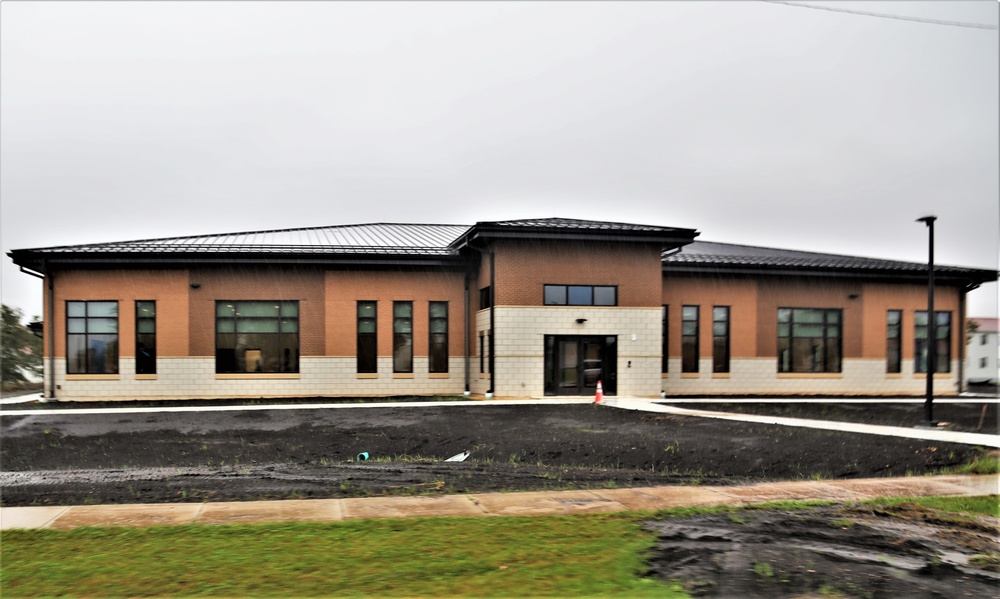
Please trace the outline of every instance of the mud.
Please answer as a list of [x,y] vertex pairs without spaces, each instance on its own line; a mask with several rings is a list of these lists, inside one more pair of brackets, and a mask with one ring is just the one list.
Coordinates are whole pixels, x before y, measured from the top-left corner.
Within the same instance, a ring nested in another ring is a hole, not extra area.
[[[247,411],[3,416],[0,443],[0,498],[5,506],[348,497],[401,494],[455,493],[668,485],[723,485],[775,480],[861,478],[931,474],[968,463],[983,452],[980,448],[964,445],[622,410],[593,404],[502,406],[471,403],[467,406],[267,410]],[[446,458],[466,450],[473,452],[466,462],[444,462]],[[356,461],[360,452],[369,452],[370,461]]]
[[649,522],[645,525],[659,535],[648,575],[665,580],[678,580],[693,596],[790,598],[839,596],[872,598],[993,597],[1000,586],[1000,576],[995,565],[984,567],[975,556],[996,555],[1000,520],[984,517],[968,520],[932,521],[928,511],[910,503],[895,507],[876,510],[857,506],[824,508],[802,511],[744,511],[688,518]]

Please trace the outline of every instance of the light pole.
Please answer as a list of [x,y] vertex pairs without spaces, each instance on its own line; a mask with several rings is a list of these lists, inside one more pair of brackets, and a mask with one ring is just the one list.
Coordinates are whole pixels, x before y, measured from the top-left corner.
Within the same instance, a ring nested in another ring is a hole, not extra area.
[[936,318],[934,300],[935,277],[934,272],[934,228],[935,216],[926,216],[916,220],[919,222],[924,222],[928,228],[929,234],[928,281],[927,338],[926,384],[925,405],[925,420],[924,425],[933,427],[937,424],[933,421],[933,379],[937,368],[936,327]]

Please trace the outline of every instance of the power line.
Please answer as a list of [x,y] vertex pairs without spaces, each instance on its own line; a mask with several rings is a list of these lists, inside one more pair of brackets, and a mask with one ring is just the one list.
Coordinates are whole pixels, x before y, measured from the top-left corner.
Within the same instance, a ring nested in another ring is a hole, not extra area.
[[858,15],[892,19],[924,23],[929,24],[996,30],[999,29],[997,25],[951,21],[894,15],[847,9],[797,3],[778,0],[761,0],[759,1],[797,7],[846,13]]

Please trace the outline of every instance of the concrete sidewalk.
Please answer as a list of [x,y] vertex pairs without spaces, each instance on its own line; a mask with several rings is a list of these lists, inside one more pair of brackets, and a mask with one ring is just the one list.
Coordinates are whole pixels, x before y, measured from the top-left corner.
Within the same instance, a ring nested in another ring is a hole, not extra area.
[[861,500],[879,497],[958,496],[996,495],[1000,489],[1000,475],[946,476],[766,483],[749,486],[693,486],[428,496],[171,504],[146,504],[0,508],[0,529],[45,528],[65,530],[86,526],[119,526],[136,527],[195,524],[241,524],[298,521],[329,522],[361,519],[448,516],[458,517],[564,515],[631,510],[652,510],[688,506],[741,505],[780,500]]
[[712,411],[683,408],[648,401],[625,398],[608,398],[604,403],[617,408],[659,413],[665,413],[685,416],[702,417],[767,424],[899,437],[1000,448],[1000,436],[988,434],[959,432],[921,428],[912,428],[863,424],[838,421],[815,420]]

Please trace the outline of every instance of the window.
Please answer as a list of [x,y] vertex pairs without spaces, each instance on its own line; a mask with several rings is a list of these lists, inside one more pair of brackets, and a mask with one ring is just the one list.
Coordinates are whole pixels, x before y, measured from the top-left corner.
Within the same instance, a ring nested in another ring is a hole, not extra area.
[[216,373],[297,373],[299,369],[299,301],[216,301]]
[[565,285],[543,285],[543,305],[601,306],[617,306],[617,287],[613,286]]
[[480,333],[479,338],[479,374],[485,374],[485,335]]
[[394,301],[393,306],[393,373],[413,373],[413,303],[409,301]]
[[439,302],[431,301],[429,305],[429,359],[428,372],[433,373],[447,373],[449,369],[448,360],[449,356],[448,347],[448,302]]
[[66,305],[67,315],[67,337],[66,360],[67,374],[118,374],[119,339],[118,334],[118,301],[68,301]]
[[156,374],[156,301],[135,301],[136,317],[135,368],[135,374]]
[[726,306],[715,306],[713,309],[713,373],[728,373],[730,370],[730,307]]
[[699,314],[699,306],[684,305],[682,309],[682,373],[695,373],[699,371],[699,341],[698,336]]
[[988,364],[988,359],[984,357],[981,357],[979,361],[979,367],[982,368],[987,368]]
[[[950,338],[951,334],[951,311],[935,311],[936,365],[935,372],[941,373],[950,372],[951,362]],[[915,312],[915,373],[926,373],[928,369],[928,356],[929,352],[928,337],[928,325],[927,310]]]
[[661,315],[661,373],[668,373],[668,323],[669,305],[663,305]]
[[377,373],[377,301],[357,301],[357,373]]
[[841,309],[778,308],[778,344],[779,372],[792,373],[828,372],[833,373],[841,371],[841,342],[842,318]]
[[980,344],[982,345],[986,345],[988,340],[988,336],[986,334],[982,334],[980,337]]
[[887,313],[887,330],[886,353],[886,373],[901,373],[901,334],[902,310],[889,310]]
[[492,290],[490,286],[480,289],[479,295],[480,299],[479,304],[479,310],[490,308],[493,304],[492,303]]

